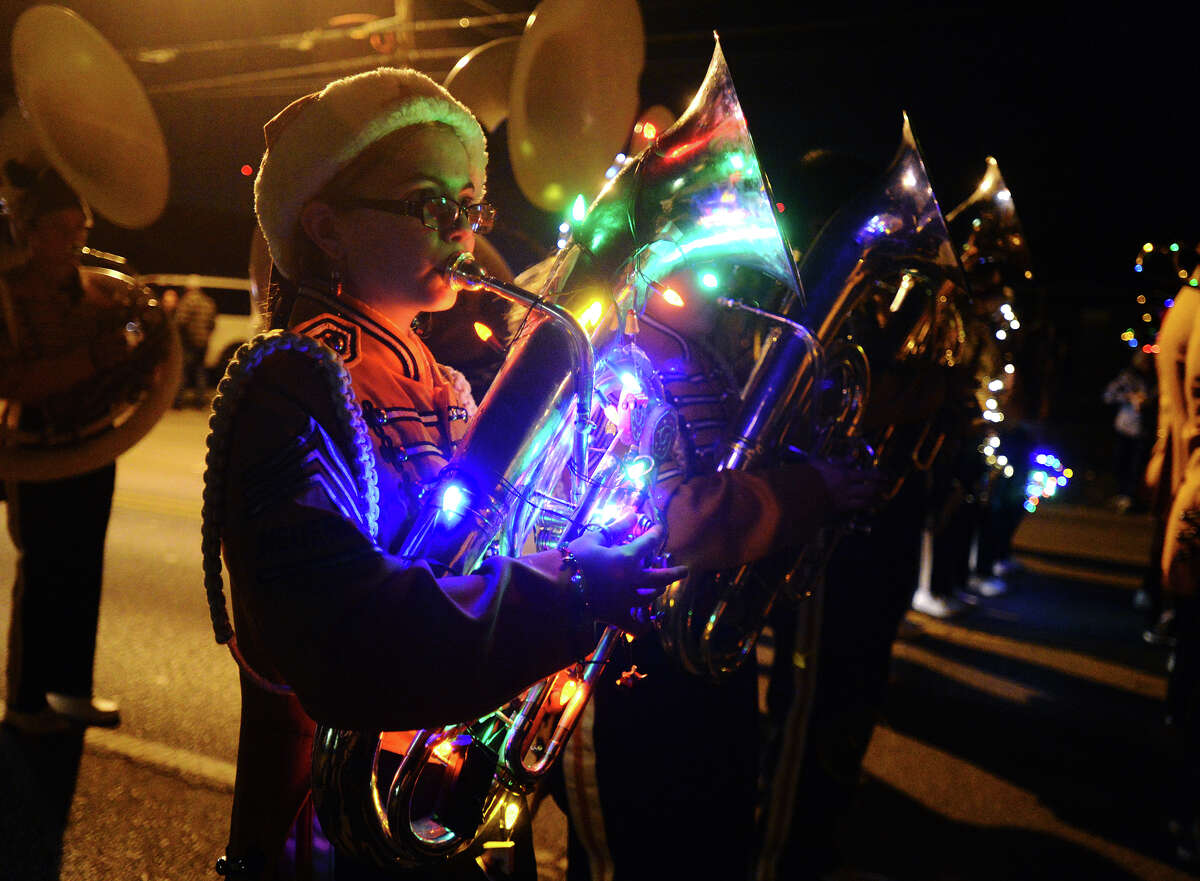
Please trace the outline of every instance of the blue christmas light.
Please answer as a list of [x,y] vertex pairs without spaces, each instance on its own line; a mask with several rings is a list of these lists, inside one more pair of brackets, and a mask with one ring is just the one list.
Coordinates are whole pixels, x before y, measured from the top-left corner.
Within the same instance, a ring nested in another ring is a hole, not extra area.
[[1034,513],[1042,500],[1052,498],[1058,494],[1060,489],[1066,487],[1072,475],[1072,470],[1064,468],[1060,459],[1053,452],[1037,452],[1031,456],[1032,466],[1029,471],[1025,487],[1026,499],[1023,506],[1027,512]]
[[441,499],[441,505],[442,511],[448,514],[461,514],[465,506],[466,500],[466,495],[460,486],[450,483],[443,491]]

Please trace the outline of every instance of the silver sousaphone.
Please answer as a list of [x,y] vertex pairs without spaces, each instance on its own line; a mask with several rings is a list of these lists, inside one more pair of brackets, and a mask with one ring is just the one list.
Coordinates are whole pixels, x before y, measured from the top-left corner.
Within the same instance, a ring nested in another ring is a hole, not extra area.
[[[117,226],[140,229],[155,221],[166,205],[169,178],[167,154],[161,130],[145,92],[121,56],[98,31],[72,11],[59,6],[41,5],[29,8],[18,18],[12,34],[12,62],[17,104],[0,119],[0,166],[14,159],[33,167],[52,166],[92,209]],[[181,379],[182,353],[175,328],[156,298],[109,255],[93,252],[107,265],[83,265],[79,271],[88,302],[97,304],[98,319],[127,329],[130,356],[110,370],[38,403],[4,401],[4,418],[0,428],[0,479],[51,480],[81,473],[109,463],[144,437],[171,404]],[[0,280],[0,304],[4,305],[6,331],[0,345],[18,347],[20,330],[9,291]],[[15,195],[12,181],[2,178],[0,192],[6,204]],[[20,262],[20,254],[9,254],[8,266]]]

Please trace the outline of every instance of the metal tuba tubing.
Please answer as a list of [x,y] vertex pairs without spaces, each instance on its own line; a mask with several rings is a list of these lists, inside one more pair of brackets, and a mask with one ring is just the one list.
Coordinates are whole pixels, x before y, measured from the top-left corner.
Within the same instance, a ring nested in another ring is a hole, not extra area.
[[[792,412],[823,376],[823,356],[820,344],[805,326],[787,317],[721,297],[717,302],[725,308],[749,312],[770,322],[775,327],[742,393],[743,403],[717,466],[717,471],[746,469],[777,453]],[[656,620],[664,646],[687,671],[717,682],[738,669],[755,646],[775,599],[773,590],[760,591],[755,567],[748,565],[714,577],[723,586],[702,623],[695,619],[695,598],[682,597],[683,589],[669,589],[658,605]],[[723,635],[734,634],[733,646],[723,644]],[[686,615],[675,610],[686,607]]]
[[574,317],[563,308],[517,286],[489,277],[478,264],[470,252],[462,252],[445,270],[448,281],[462,289],[474,291],[485,290],[521,305],[526,305],[547,316],[565,331],[570,339],[577,404],[575,459],[576,475],[583,475],[586,471],[587,428],[590,423],[594,372],[594,354],[591,342]]
[[743,405],[717,470],[742,469],[749,467],[763,454],[775,450],[789,409],[804,379],[814,380],[823,374],[823,356],[820,344],[807,327],[787,317],[721,297],[717,302],[726,308],[745,311],[774,323],[777,327],[742,392]]
[[[816,382],[821,359],[811,333],[792,313],[807,303],[790,247],[777,220],[776,203],[761,167],[731,73],[717,41],[705,78],[688,108],[674,124],[610,181],[572,232],[572,243],[560,256],[560,290],[577,290],[590,281],[634,290],[639,313],[648,297],[664,295],[676,280],[709,301],[719,283],[703,281],[709,273],[727,283],[725,305],[765,319],[770,340],[747,377],[738,375],[740,410],[735,416],[730,444],[716,454],[720,468],[744,468],[776,453],[783,423]],[[659,597],[653,617],[665,650],[685,669],[708,676],[741,663],[763,623],[761,593],[745,590],[739,577],[706,578],[698,574]],[[713,637],[724,631],[735,632],[733,656],[724,658]],[[737,606],[754,610],[744,621],[746,634],[727,627]]]
[[617,627],[607,626],[599,639],[595,650],[585,663],[586,670],[574,692],[566,702],[553,734],[535,765],[526,765],[524,757],[529,751],[531,737],[547,700],[551,699],[555,676],[547,678],[531,689],[517,717],[513,720],[501,754],[501,761],[513,785],[525,792],[532,791],[560,754],[585,707],[600,674],[604,669],[621,633]]

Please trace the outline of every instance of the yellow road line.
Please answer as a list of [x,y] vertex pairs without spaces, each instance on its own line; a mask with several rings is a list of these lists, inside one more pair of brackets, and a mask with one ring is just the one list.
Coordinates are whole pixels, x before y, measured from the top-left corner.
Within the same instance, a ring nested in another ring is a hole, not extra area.
[[1105,661],[1080,652],[1049,647],[997,635],[983,633],[911,612],[907,617],[931,638],[1041,666],[1062,673],[1155,700],[1163,700],[1166,695],[1166,678],[1113,662]]
[[116,491],[113,502],[115,509],[186,518],[199,521],[202,503],[200,498],[184,499],[127,491]]
[[88,728],[85,737],[86,746],[97,751],[119,755],[145,765],[201,780],[209,786],[232,793],[236,772],[235,764],[191,751],[144,739],[107,729]]
[[1020,704],[1027,704],[1035,698],[1045,699],[1049,696],[1036,689],[1010,679],[987,673],[976,668],[946,659],[930,651],[898,640],[893,649],[893,656],[925,667],[945,677],[999,698]]
[[1066,561],[1057,561],[1041,559],[1029,554],[1016,554],[1015,557],[1027,571],[1035,574],[1126,588],[1135,590],[1143,585],[1143,576],[1135,574],[1101,570],[1092,562],[1073,563]]

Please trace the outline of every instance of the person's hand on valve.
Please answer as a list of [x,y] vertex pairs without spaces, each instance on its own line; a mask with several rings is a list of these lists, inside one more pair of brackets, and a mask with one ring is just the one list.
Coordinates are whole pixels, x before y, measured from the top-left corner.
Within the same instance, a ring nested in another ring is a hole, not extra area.
[[636,635],[646,631],[650,625],[646,609],[667,586],[685,577],[688,571],[686,566],[653,567],[652,559],[662,541],[662,527],[656,525],[635,538],[626,542],[637,521],[637,514],[630,514],[601,528],[588,530],[567,545],[579,564],[584,576],[594,617]]

